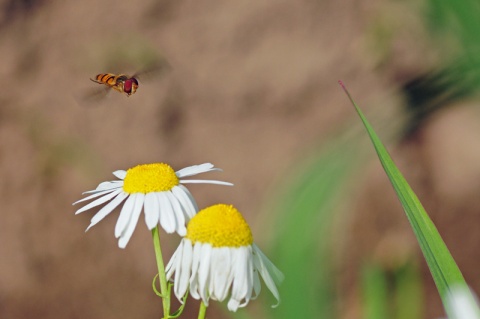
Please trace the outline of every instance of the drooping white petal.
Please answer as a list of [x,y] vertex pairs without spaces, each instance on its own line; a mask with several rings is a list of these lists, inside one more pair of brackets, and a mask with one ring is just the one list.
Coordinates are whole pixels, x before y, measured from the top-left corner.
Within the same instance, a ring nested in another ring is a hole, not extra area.
[[240,301],[235,299],[232,297],[231,297],[227,304],[227,307],[230,311],[235,312],[236,312],[239,307],[240,303]]
[[280,296],[276,285],[280,284],[284,280],[284,276],[281,272],[263,253],[255,244],[252,245],[253,251],[253,260],[255,267],[258,271],[262,277],[267,287],[271,292],[277,300],[277,304],[272,307],[277,307],[280,302]]
[[119,238],[124,231],[131,217],[133,210],[135,202],[135,198],[137,194],[130,194],[122,208],[115,227],[115,233],[114,233],[116,238]]
[[239,308],[244,307],[249,303],[252,294],[253,282],[253,277],[254,279],[253,273],[252,250],[250,246],[247,247],[241,247],[238,249],[242,250],[242,254],[245,254],[241,258],[245,258],[246,256],[246,260],[245,267],[246,265],[245,274],[245,279],[243,283],[244,287],[244,293],[238,301],[245,300],[238,305]]
[[259,276],[258,271],[254,271],[253,273],[254,277],[253,282],[253,287],[254,293],[251,297],[252,300],[257,298],[261,291],[261,284]]
[[179,178],[196,175],[202,173],[212,171],[222,171],[222,170],[218,168],[214,168],[214,165],[210,163],[205,163],[203,164],[190,166],[182,169],[176,172],[177,177]]
[[[267,272],[268,272],[274,281],[275,284],[278,285],[284,280],[284,275],[268,258],[259,248],[256,244],[252,244],[252,248],[255,255],[253,256],[258,255],[262,265],[262,269],[264,268],[266,273]],[[260,274],[262,274],[262,273],[259,268]]]
[[168,192],[157,192],[156,195],[158,199],[160,210],[159,218],[159,222],[162,227],[167,233],[171,233],[175,232],[177,226],[174,214],[172,208],[171,204],[167,195],[165,194]]
[[85,211],[97,206],[98,206],[110,200],[114,197],[118,195],[118,194],[123,191],[121,189],[117,189],[117,190],[110,191],[110,193],[108,193],[102,197],[99,198],[83,207],[79,209],[74,213],[77,214],[78,214]]
[[174,186],[171,191],[175,196],[181,205],[188,218],[191,219],[197,212],[197,208],[196,210],[197,205],[196,202],[193,202],[185,191],[186,188],[182,185],[177,185],[179,186]]
[[[237,307],[240,307],[239,303],[244,299],[248,292],[248,265],[249,261],[248,256],[248,250],[245,249],[245,247],[240,247],[235,250],[236,258],[236,262],[233,269],[234,273],[234,278],[233,282],[232,287],[231,299],[238,301]],[[230,301],[229,306],[230,308]]]
[[212,249],[213,249],[210,244],[204,243],[201,247],[200,261],[198,273],[199,278],[198,283],[199,283],[199,287],[198,291],[201,298],[205,305],[208,305],[209,295],[208,289],[208,285],[210,274],[210,264]]
[[178,300],[182,300],[183,295],[181,292],[181,287],[176,283],[179,283],[182,269],[181,268],[184,251],[185,243],[186,239],[185,238],[179,243],[178,253],[176,256],[175,263],[174,268],[175,266],[175,272],[174,283],[175,281],[174,290],[175,296],[176,296]]
[[145,196],[144,206],[145,216],[145,222],[147,226],[148,229],[151,230],[156,227],[159,221],[160,207],[157,197],[155,193],[151,192],[152,193],[147,193]]
[[125,230],[121,235],[118,243],[120,248],[125,248],[133,233],[137,224],[143,207],[144,199],[145,195],[142,193],[137,193],[135,197],[135,201],[133,209],[130,220]]
[[193,298],[197,300],[201,298],[198,291],[199,287],[198,271],[200,263],[201,253],[201,248],[202,244],[198,242],[194,244],[193,251],[193,256],[191,273],[190,282],[190,293]]
[[113,171],[113,175],[122,180],[126,177],[127,172],[124,170],[118,170],[114,172]]
[[251,299],[253,288],[254,272],[253,267],[252,256],[252,252],[251,247],[248,247],[248,252],[247,273],[247,292],[244,298],[245,302],[243,304],[239,305],[239,307],[243,307],[247,305]]
[[231,248],[229,247],[221,247],[213,249],[212,260],[212,281],[213,285],[210,289],[213,298],[215,297],[216,300],[222,301],[226,298],[231,284],[231,280],[233,280],[232,270],[231,272],[232,267]]
[[178,187],[182,189],[192,205],[195,212],[195,214],[191,216],[188,216],[186,217],[191,218],[199,211],[198,206],[193,196],[189,190],[183,185],[178,185]]
[[124,192],[120,192],[116,197],[99,211],[95,214],[91,220],[90,224],[86,230],[87,231],[92,227],[102,220],[104,218],[118,206],[124,200],[128,197],[128,194]]
[[180,243],[179,247],[176,249],[165,269],[166,273],[166,277],[167,281],[171,279],[171,277],[176,270],[176,259],[178,254],[182,254],[178,252],[181,251],[181,250],[182,244]]
[[176,279],[176,284],[178,285],[178,289],[176,291],[176,296],[184,296],[188,288],[189,284],[189,280],[191,273],[191,269],[193,257],[193,249],[191,241],[187,239],[184,239],[183,250],[180,269],[177,270],[177,274],[179,274],[178,279]]
[[169,191],[165,192],[164,193],[170,204],[171,211],[172,215],[172,219],[173,217],[175,221],[175,229],[177,233],[181,236],[185,236],[186,234],[186,226],[185,228],[186,221],[184,210],[175,196]]

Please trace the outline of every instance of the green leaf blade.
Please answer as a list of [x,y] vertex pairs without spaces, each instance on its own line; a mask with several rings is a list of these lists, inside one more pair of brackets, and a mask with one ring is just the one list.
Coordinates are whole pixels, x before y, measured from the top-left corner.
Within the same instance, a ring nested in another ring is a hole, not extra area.
[[428,265],[443,302],[445,306],[447,296],[452,287],[466,286],[464,278],[435,226],[424,209],[418,198],[394,163],[385,147],[360,109],[353,100],[341,82],[340,83],[346,92],[355,108],[365,127],[373,144],[382,165],[402,205],[415,234]]

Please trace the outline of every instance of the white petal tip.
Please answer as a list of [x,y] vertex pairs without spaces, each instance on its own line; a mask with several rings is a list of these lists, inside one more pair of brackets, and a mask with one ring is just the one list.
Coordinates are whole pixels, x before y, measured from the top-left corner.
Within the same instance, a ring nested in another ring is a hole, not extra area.
[[118,171],[114,171],[113,174],[115,176],[118,178],[123,180],[124,179],[126,175],[126,171],[124,170],[116,170]]
[[150,224],[152,225],[147,224],[147,228],[151,231],[157,226],[156,222],[155,224]]

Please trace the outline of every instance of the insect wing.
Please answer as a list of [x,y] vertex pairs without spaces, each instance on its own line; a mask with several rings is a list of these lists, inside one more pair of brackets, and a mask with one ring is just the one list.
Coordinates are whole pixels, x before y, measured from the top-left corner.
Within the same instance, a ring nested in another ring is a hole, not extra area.
[[88,106],[94,105],[98,105],[98,102],[101,101],[106,98],[108,94],[112,91],[112,88],[108,86],[104,85],[103,86],[89,90],[77,99],[79,103],[80,104]]
[[153,79],[162,75],[172,69],[169,63],[165,60],[150,65],[137,72],[130,77],[136,80],[137,80],[137,84],[138,86],[138,80],[144,81],[147,80],[147,81]]

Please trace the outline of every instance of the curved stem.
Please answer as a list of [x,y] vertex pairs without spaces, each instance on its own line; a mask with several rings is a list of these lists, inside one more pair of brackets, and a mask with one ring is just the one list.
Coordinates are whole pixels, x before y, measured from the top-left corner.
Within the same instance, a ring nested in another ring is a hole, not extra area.
[[160,284],[160,292],[162,296],[163,309],[164,317],[162,318],[168,319],[170,314],[170,295],[168,291],[167,284],[165,269],[165,265],[164,264],[160,244],[159,230],[157,225],[152,231],[152,234],[154,246],[157,265]]
[[207,306],[203,303],[205,302],[201,301],[200,306],[199,312],[198,319],[205,319],[206,312]]

